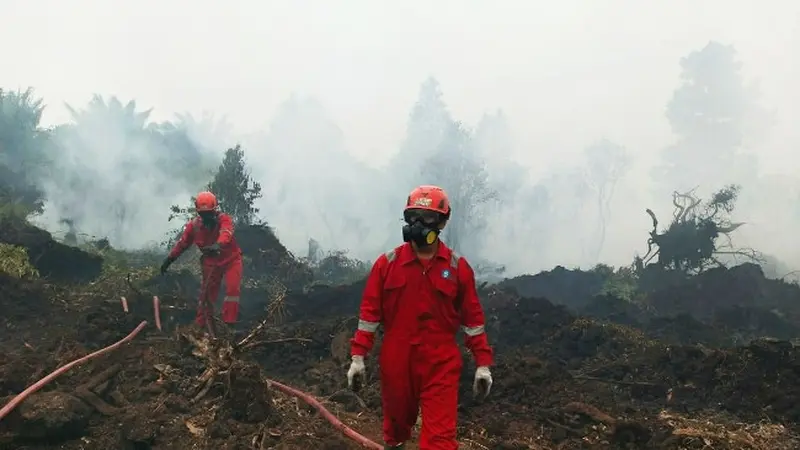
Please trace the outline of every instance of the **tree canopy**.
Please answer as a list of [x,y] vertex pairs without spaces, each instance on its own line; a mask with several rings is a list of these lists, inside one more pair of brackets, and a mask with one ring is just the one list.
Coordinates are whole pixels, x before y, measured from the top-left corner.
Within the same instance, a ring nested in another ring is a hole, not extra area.
[[754,158],[745,153],[746,136],[759,136],[765,125],[767,116],[763,109],[759,106],[755,90],[745,84],[735,49],[731,46],[712,41],[701,49],[692,52],[681,60],[681,84],[675,91],[666,108],[666,116],[677,138],[676,142],[662,151],[662,164],[656,168],[656,178],[662,181],[666,189],[689,190],[704,182],[714,185],[727,183],[731,180],[747,180],[755,175],[757,167]]
[[[237,225],[252,225],[260,223],[258,216],[259,210],[254,203],[262,196],[260,183],[254,181],[246,164],[243,150],[239,144],[226,151],[222,161],[210,182],[204,188],[215,194],[222,211],[230,215]],[[195,197],[191,196],[189,205],[184,207],[177,205],[171,206],[171,214],[169,219],[179,218],[185,221],[195,213],[194,206]]]
[[36,97],[31,88],[24,91],[7,91],[0,89],[0,197],[4,205],[3,210],[24,216],[41,213],[43,208],[44,193],[37,185],[37,178],[44,170],[47,163],[46,150],[48,139],[47,131],[40,128],[40,122],[44,109],[43,100]]
[[226,151],[223,160],[208,187],[211,192],[215,193],[222,209],[233,217],[235,223],[243,225],[251,225],[256,223],[259,209],[255,207],[255,201],[262,196],[260,183],[254,181],[245,163],[244,152],[239,144]]

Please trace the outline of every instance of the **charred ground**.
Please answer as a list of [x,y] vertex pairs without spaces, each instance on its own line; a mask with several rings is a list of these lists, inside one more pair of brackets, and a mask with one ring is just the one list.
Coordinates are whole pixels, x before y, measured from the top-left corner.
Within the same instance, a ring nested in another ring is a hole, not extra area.
[[[370,382],[358,397],[345,389],[344,374],[362,284],[329,286],[315,279],[315,268],[289,254],[266,226],[240,231],[249,273],[243,298],[250,327],[267,320],[267,328],[237,353],[227,355],[185,324],[191,321],[198,282],[188,265],[162,278],[144,262],[124,267],[90,253],[56,243],[44,232],[23,224],[3,228],[2,242],[26,248],[39,277],[0,275],[0,300],[4,328],[0,352],[0,396],[8,399],[62,364],[123,338],[143,320],[152,320],[152,294],[161,296],[164,332],[150,325],[127,346],[69,372],[26,400],[0,424],[0,448],[49,449],[148,449],[357,448],[315,412],[266,385],[268,377],[312,393],[343,421],[375,440],[380,440],[379,402],[374,358]],[[487,401],[472,400],[469,388],[473,365],[464,364],[460,438],[464,448],[483,449],[690,448],[775,449],[800,447],[796,424],[800,419],[800,354],[792,343],[800,325],[800,287],[766,278],[758,265],[746,264],[731,268],[710,269],[696,276],[674,277],[657,285],[640,285],[620,273],[601,266],[589,272],[561,268],[481,288],[488,319],[487,326],[497,353],[494,390]],[[131,312],[124,314],[118,297],[128,297]]]

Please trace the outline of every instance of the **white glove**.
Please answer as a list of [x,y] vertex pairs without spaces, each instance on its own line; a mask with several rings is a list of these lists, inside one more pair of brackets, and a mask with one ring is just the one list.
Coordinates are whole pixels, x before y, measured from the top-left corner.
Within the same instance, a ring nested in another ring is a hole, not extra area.
[[[364,360],[363,356],[354,355],[351,359],[352,361],[349,369],[347,373],[348,387],[352,390],[356,385],[356,388],[360,387],[358,382],[362,381],[365,374],[365,367]],[[355,385],[353,381],[357,381]]]
[[489,367],[485,366],[481,366],[476,369],[473,387],[473,393],[475,396],[482,395],[482,397],[486,397],[489,393],[493,382],[491,374]]

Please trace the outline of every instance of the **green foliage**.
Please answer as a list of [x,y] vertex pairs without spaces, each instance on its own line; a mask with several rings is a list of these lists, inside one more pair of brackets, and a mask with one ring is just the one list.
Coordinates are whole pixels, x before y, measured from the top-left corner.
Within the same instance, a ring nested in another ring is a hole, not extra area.
[[741,187],[738,185],[728,185],[713,194],[708,202],[704,205],[706,213],[705,216],[708,219],[715,219],[720,212],[729,214],[733,212]]
[[626,301],[633,302],[637,300],[638,284],[638,277],[634,267],[620,267],[615,270],[613,267],[603,264],[599,264],[592,269],[593,272],[603,275],[606,281],[598,295],[609,295]]
[[348,257],[346,251],[332,251],[323,256],[321,259],[314,261],[306,261],[312,270],[314,281],[329,285],[342,285],[351,284],[362,280],[366,277],[370,270],[372,264]]
[[44,162],[42,157],[43,143],[47,138],[47,133],[39,127],[44,107],[42,99],[35,97],[33,89],[29,88],[24,91],[5,91],[0,88],[0,152],[1,162],[17,170],[32,170],[35,166]]
[[262,197],[261,185],[252,178],[245,164],[244,153],[239,144],[226,151],[222,162],[208,187],[217,197],[222,209],[233,217],[237,225],[251,225],[256,224],[259,210],[254,206],[255,201]]
[[26,279],[37,278],[39,275],[38,271],[31,265],[27,251],[24,247],[0,243],[0,271],[15,278]]
[[47,164],[44,151],[48,142],[48,132],[40,128],[40,122],[44,107],[41,99],[35,97],[33,90],[29,88],[24,91],[5,91],[0,88],[0,198],[5,203],[15,204],[15,214],[22,214],[26,216],[43,212],[43,192],[35,186],[35,180]]
[[[238,226],[243,226],[259,224],[257,217],[258,210],[254,205],[255,201],[262,196],[261,191],[261,185],[252,178],[244,160],[244,151],[238,146],[228,149],[211,182],[205,188],[214,193],[220,205],[221,210],[231,215]],[[188,206],[171,205],[168,221],[178,220],[182,224],[190,220],[196,213],[194,206],[195,197],[192,196]],[[180,235],[179,230],[173,230],[168,233],[163,245],[168,246],[174,245]]]
[[[254,181],[245,165],[243,150],[238,146],[228,149],[222,163],[218,168],[213,179],[205,188],[215,194],[222,210],[231,215],[238,225],[252,225],[257,224],[256,216],[259,211],[254,205],[255,201],[262,196],[260,183]],[[178,219],[186,222],[197,213],[194,208],[195,197],[191,196],[189,205],[184,207],[173,205],[170,211],[171,213],[168,220]]]
[[[123,103],[116,97],[112,96],[107,100],[96,94],[87,105],[80,109],[67,105],[73,123],[59,128],[60,140],[83,155],[91,148],[96,152],[108,153],[124,160],[116,162],[125,164],[118,175],[120,179],[125,179],[130,171],[141,170],[152,171],[153,167],[159,168],[165,177],[175,178],[189,182],[205,176],[210,172],[209,164],[200,150],[189,137],[187,128],[183,125],[169,122],[149,123],[152,109],[139,111],[134,100]],[[102,149],[96,148],[98,135],[103,136]]]
[[79,108],[66,105],[72,119],[71,123],[60,126],[53,131],[53,142],[59,147],[53,150],[53,166],[47,182],[52,190],[59,193],[48,206],[59,218],[72,224],[71,232],[79,234],[87,232],[93,235],[110,237],[113,242],[129,243],[131,238],[130,227],[139,227],[148,220],[153,197],[159,198],[166,192],[183,189],[198,177],[208,165],[182,128],[169,123],[155,124],[150,122],[151,109],[139,110],[135,101],[124,102],[114,96],[106,98],[96,94],[87,104]]
[[19,219],[26,219],[32,215],[36,214],[39,210],[36,206],[20,201],[15,202],[7,201],[1,193],[0,196],[0,219],[8,218]]
[[104,238],[87,242],[78,247],[89,253],[103,257],[103,273],[106,275],[118,275],[123,276],[130,272],[143,272],[155,274],[155,270],[159,266],[163,259],[163,252],[157,248],[128,251],[116,249],[111,246],[108,240]]

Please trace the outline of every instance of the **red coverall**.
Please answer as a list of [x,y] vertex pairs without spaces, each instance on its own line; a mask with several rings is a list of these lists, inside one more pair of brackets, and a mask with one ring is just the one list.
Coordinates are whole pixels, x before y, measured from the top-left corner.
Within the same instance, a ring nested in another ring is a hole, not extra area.
[[226,323],[235,323],[238,318],[242,271],[242,254],[234,236],[234,226],[232,218],[228,214],[218,213],[216,224],[213,229],[206,228],[203,224],[202,220],[198,217],[187,223],[179,240],[170,252],[169,257],[176,259],[194,243],[201,248],[217,243],[221,246],[218,255],[203,255],[201,259],[204,289],[201,289],[196,319],[196,323],[203,327],[206,323],[206,319],[212,317],[223,277],[225,281],[226,290],[222,311],[222,320]]
[[465,259],[459,256],[440,241],[436,255],[429,261],[418,260],[409,242],[377,258],[369,275],[361,303],[359,325],[351,344],[351,355],[365,356],[373,347],[376,330],[381,323],[385,329],[379,360],[384,421],[382,426],[386,445],[396,445],[408,440],[421,406],[422,420],[419,448],[429,450],[449,450],[458,448],[456,436],[458,392],[462,363],[461,353],[456,341],[456,334],[460,326],[466,333],[466,345],[473,355],[477,366],[492,366],[493,354],[484,330],[484,314],[477,294],[473,270]]

